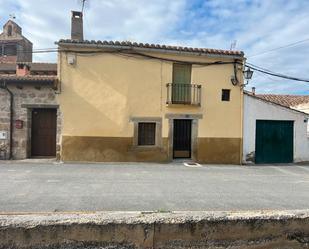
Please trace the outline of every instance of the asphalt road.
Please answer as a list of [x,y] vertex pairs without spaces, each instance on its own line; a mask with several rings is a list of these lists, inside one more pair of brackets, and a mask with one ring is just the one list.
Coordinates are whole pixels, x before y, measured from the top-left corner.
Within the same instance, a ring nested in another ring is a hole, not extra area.
[[221,166],[207,165],[200,167],[187,167],[180,163],[176,164],[70,164],[43,163],[0,163],[0,212],[91,211],[141,211],[165,211],[188,210],[192,211],[203,210],[257,210],[264,209],[268,210],[309,209],[309,166],[292,165],[288,166]]

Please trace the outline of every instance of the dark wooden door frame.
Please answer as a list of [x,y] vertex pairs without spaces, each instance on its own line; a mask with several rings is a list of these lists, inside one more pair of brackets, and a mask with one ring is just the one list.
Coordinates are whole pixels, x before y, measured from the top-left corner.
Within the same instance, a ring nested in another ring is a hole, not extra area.
[[173,133],[173,157],[174,159],[181,158],[186,158],[191,159],[192,151],[192,120],[190,119],[174,119],[173,124],[174,122]]
[[166,119],[168,119],[169,128],[168,131],[168,157],[169,161],[173,161],[173,129],[174,119],[191,119],[192,121],[192,128],[191,133],[192,131],[192,135],[191,144],[192,142],[191,149],[192,153],[191,154],[191,160],[195,161],[198,160],[197,157],[197,149],[198,129],[198,120],[203,118],[203,114],[189,114],[183,113],[185,114],[172,113],[168,113],[164,115]]
[[[31,136],[30,155],[32,157],[55,157],[56,155],[57,126],[57,108],[31,108],[31,125],[30,132]],[[38,116],[34,116],[36,112]]]

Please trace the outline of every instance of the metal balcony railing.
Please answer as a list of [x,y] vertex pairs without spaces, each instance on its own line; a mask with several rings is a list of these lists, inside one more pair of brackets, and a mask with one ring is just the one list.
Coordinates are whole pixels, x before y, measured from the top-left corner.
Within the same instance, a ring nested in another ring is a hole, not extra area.
[[167,99],[166,103],[169,104],[176,104],[191,105],[195,105],[200,106],[201,104],[201,85],[191,84],[168,83],[166,86],[167,86]]

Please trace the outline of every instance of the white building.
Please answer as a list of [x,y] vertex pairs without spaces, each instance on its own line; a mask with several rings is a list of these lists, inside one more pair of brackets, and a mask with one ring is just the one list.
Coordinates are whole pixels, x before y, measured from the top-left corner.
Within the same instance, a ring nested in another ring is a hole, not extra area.
[[268,96],[268,98],[258,95],[254,95],[250,93],[245,93],[244,98],[244,114],[243,157],[243,163],[287,163],[309,161],[309,139],[307,131],[309,114],[293,109],[282,104],[272,102]]
[[[258,97],[274,103],[287,107],[309,114],[309,95],[288,95],[270,94],[260,94],[256,96]],[[307,127],[307,131],[309,134],[309,124]]]

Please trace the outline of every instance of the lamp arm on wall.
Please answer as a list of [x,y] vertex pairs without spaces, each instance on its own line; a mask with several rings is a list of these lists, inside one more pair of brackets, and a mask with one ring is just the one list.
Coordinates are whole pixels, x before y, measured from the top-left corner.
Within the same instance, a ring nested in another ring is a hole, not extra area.
[[240,83],[239,82],[239,81],[237,77],[237,61],[235,60],[233,64],[234,72],[234,74],[231,78],[231,83],[235,86]]

